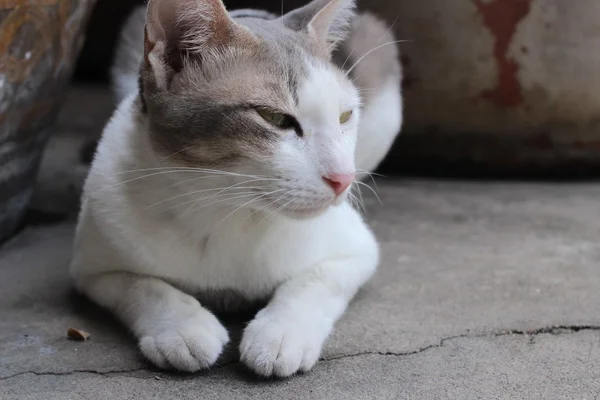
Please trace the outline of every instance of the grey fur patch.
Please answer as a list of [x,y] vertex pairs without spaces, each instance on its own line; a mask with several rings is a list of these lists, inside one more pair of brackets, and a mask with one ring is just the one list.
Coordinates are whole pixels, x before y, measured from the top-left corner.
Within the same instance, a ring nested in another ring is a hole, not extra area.
[[229,46],[216,49],[207,53],[191,54],[184,61],[182,71],[176,74],[165,91],[155,82],[151,71],[144,71],[145,95],[149,113],[151,139],[156,151],[174,161],[188,165],[225,168],[244,158],[263,158],[270,155],[281,135],[277,128],[267,128],[256,120],[255,107],[292,110],[297,102],[298,87],[305,73],[305,64],[312,51],[312,43],[306,35],[300,35],[282,25],[280,21],[255,18],[241,18],[234,20],[257,38],[256,45],[248,46],[239,46],[234,42]]
[[271,143],[278,139],[276,134],[246,116],[253,111],[248,105],[238,105],[218,103],[214,98],[199,95],[192,98],[180,97],[165,97],[153,102],[150,111],[150,137],[157,152],[166,156],[173,155],[174,159],[188,165],[222,166],[231,164],[242,158],[254,155],[262,156],[270,154]]

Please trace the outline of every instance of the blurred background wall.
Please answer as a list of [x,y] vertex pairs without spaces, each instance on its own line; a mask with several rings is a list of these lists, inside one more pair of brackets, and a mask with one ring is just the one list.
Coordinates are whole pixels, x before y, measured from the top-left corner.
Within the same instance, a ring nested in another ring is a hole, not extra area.
[[[409,173],[439,175],[479,176],[568,177],[597,174],[600,170],[600,3],[596,0],[569,2],[562,0],[362,0],[361,7],[371,10],[392,24],[398,38],[408,40],[400,45],[405,72],[406,124],[401,139],[383,167]],[[120,23],[140,0],[99,0],[88,27],[88,36],[75,76],[80,80],[105,81]],[[251,7],[281,12],[281,0],[227,0],[228,9]],[[300,0],[283,0],[284,12],[307,2]]]
[[54,123],[63,103],[78,55],[84,43],[84,33],[87,22],[94,5],[94,0],[0,0],[0,242],[17,227],[32,196],[41,159],[48,140],[53,132]]
[[364,2],[390,20],[398,18],[395,27],[399,38],[412,40],[402,46],[405,68],[406,124],[403,136],[389,161],[398,167],[415,172],[430,170],[434,174],[450,174],[468,176],[492,174],[500,176],[566,177],[598,175],[600,163],[600,2],[596,0],[428,0],[412,1],[408,0],[382,1]]

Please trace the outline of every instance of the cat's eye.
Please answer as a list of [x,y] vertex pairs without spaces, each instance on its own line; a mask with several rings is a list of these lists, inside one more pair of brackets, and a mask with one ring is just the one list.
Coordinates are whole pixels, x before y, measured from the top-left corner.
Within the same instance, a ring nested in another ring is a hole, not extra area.
[[266,121],[280,128],[289,128],[293,126],[293,122],[292,118],[285,114],[277,112],[267,108],[256,108],[258,114]]
[[349,121],[353,113],[352,109],[347,111],[341,114],[339,120],[341,124],[344,124]]

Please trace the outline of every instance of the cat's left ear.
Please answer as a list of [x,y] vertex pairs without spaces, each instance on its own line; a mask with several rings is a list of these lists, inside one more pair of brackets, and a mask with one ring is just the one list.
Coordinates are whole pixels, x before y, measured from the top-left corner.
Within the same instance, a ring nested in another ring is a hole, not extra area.
[[326,52],[331,52],[338,43],[346,38],[351,23],[355,15],[355,0],[315,0],[303,7],[290,12],[282,17],[283,24],[291,29],[298,31],[305,31],[319,43],[325,46]]

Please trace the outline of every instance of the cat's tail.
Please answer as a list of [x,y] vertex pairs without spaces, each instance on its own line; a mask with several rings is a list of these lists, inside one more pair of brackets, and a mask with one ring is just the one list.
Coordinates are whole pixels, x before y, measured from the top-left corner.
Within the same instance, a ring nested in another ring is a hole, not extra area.
[[372,171],[379,165],[390,149],[401,129],[403,117],[403,108],[401,91],[402,71],[399,59],[399,51],[391,28],[370,13],[363,13],[356,16],[353,22],[348,39],[343,42],[336,57],[337,63],[344,70],[349,71],[349,75],[361,92],[363,104],[361,122],[359,128],[356,155],[356,164],[359,171]]
[[119,104],[123,99],[132,93],[138,91],[138,79],[143,53],[144,28],[146,17],[146,6],[139,6],[130,15],[124,25],[120,35],[111,72],[112,86]]

